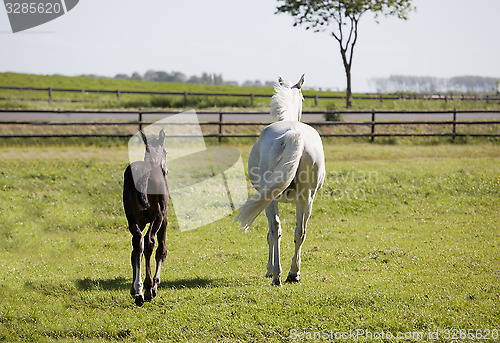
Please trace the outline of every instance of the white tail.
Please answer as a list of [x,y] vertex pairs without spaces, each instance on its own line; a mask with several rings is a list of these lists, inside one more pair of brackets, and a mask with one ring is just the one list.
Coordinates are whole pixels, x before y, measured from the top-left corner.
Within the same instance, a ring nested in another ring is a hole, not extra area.
[[[244,230],[248,230],[251,225],[260,212],[264,209],[291,184],[296,174],[303,151],[304,141],[300,132],[295,130],[289,130],[284,135],[284,150],[276,160],[276,163],[270,174],[263,178],[257,194],[245,202],[234,221],[239,221]],[[268,181],[267,185],[264,181]]]

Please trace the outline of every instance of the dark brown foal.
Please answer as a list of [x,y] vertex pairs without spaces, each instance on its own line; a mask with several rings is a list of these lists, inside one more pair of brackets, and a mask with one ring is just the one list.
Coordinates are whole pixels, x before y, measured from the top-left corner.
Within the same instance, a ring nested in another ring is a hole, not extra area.
[[[144,161],[137,161],[130,164],[126,169],[124,175],[123,203],[129,226],[129,230],[133,237],[132,241],[133,249],[131,259],[133,271],[133,282],[130,294],[134,297],[136,305],[141,306],[145,301],[149,301],[156,296],[160,280],[161,267],[167,256],[167,251],[165,242],[167,222],[168,188],[166,177],[167,172],[166,165],[166,150],[164,146],[165,134],[162,129],[158,136],[147,136],[141,131],[142,139],[146,147]],[[158,245],[156,252],[156,271],[153,279],[151,268],[151,258],[157,237]],[[145,255],[146,275],[144,282],[145,291],[143,296],[143,283],[141,279],[141,263],[143,254]],[[149,222],[149,229],[143,238],[143,231]]]

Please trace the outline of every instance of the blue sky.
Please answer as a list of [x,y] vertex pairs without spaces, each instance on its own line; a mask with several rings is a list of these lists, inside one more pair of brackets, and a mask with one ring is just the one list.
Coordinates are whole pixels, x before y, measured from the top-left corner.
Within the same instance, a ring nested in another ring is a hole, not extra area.
[[[118,73],[144,72],[148,70],[180,71],[188,75],[206,72],[223,74],[225,80],[275,80],[279,74],[288,79],[298,79],[302,73],[306,73],[306,86],[339,89],[345,89],[345,77],[336,41],[326,33],[312,33],[301,27],[293,27],[292,16],[274,14],[277,2],[273,0],[204,0],[178,1],[80,0],[77,6],[65,15],[41,26],[15,34],[11,33],[5,8],[0,6],[0,71],[69,75],[94,74],[113,76]],[[496,0],[415,0],[416,12],[411,13],[408,21],[381,17],[378,24],[368,15],[361,19],[353,66],[353,91],[371,91],[367,82],[372,77],[384,77],[393,74],[445,77],[468,75],[500,77],[500,23],[497,18],[500,11],[500,1]]]

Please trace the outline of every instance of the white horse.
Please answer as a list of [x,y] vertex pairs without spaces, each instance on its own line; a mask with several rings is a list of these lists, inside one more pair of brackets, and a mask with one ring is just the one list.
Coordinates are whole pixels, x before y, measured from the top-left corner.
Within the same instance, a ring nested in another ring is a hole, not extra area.
[[295,252],[286,282],[296,282],[300,281],[301,248],[306,236],[306,225],[311,213],[312,206],[315,195],[322,185],[325,177],[325,164],[322,140],[317,131],[310,126],[300,122],[303,98],[301,90],[304,80],[304,74],[295,86],[279,78],[270,106],[271,114],[277,121],[263,129],[250,154],[248,164],[249,179],[258,192],[244,204],[236,218],[246,231],[260,212],[265,209],[269,224],[269,230],[267,238],[269,249],[269,256],[266,277],[273,277],[272,285],[281,285],[280,245],[281,231],[278,210],[278,202],[290,202],[296,204],[296,216],[297,220],[294,237],[295,245]]

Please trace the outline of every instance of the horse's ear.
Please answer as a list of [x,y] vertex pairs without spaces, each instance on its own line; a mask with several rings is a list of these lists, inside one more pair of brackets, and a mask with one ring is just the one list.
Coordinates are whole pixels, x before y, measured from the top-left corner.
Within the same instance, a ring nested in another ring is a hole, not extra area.
[[159,133],[159,139],[161,144],[164,144],[165,137],[165,133],[163,129],[161,129]]
[[279,76],[278,81],[279,85],[282,86],[283,86],[284,81],[281,76]]
[[298,82],[295,86],[296,88],[301,89],[303,85],[305,76],[305,74],[303,74]]

